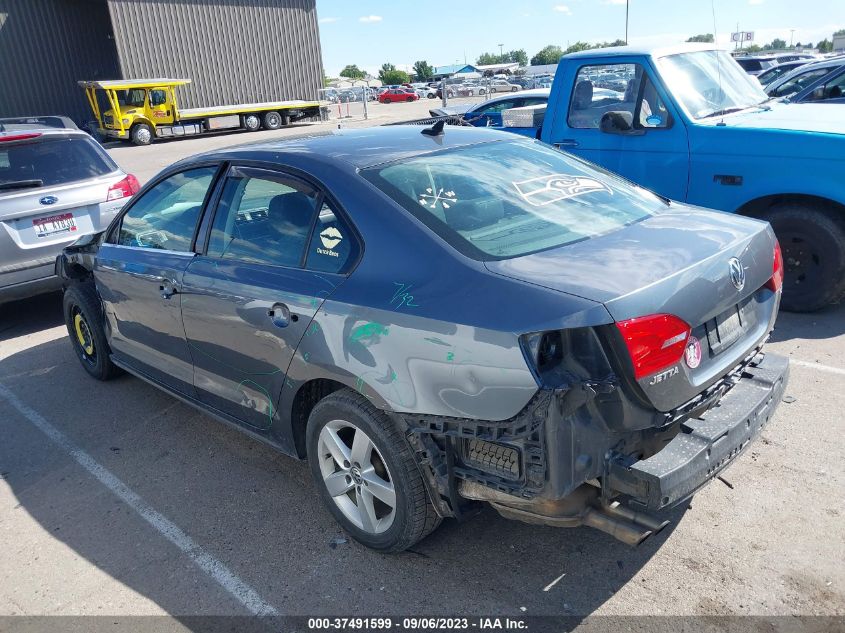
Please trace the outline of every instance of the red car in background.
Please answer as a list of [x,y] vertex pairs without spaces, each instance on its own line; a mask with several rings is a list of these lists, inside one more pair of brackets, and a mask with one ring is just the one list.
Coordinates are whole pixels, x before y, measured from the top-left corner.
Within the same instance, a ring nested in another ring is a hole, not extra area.
[[386,103],[406,101],[410,102],[418,100],[420,97],[414,92],[403,89],[392,89],[386,91],[379,95],[378,100],[382,103]]

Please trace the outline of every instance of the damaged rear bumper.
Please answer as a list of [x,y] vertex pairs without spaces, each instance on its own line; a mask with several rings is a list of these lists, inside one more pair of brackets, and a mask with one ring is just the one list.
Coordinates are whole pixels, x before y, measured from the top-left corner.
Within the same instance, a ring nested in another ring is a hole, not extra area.
[[658,428],[622,433],[609,430],[595,414],[601,398],[613,399],[615,387],[610,383],[586,383],[562,393],[541,391],[516,418],[499,423],[438,418],[416,419],[409,426],[408,439],[415,450],[432,499],[442,516],[461,516],[461,499],[490,502],[503,516],[531,523],[571,527],[588,524],[632,545],[663,528],[667,522],[650,514],[683,502],[727,467],[752,441],[771,418],[783,395],[789,376],[788,358],[757,353],[737,367],[705,399],[707,409],[682,407],[687,416]]
[[629,496],[629,504],[643,510],[657,511],[679,504],[716,476],[738,456],[768,423],[781,400],[788,380],[789,362],[787,358],[774,355],[767,355],[757,362],[752,361],[745,369],[741,380],[712,407],[699,417],[682,422],[679,433],[660,451],[648,458],[637,461],[620,457],[611,460],[604,486],[613,493]]

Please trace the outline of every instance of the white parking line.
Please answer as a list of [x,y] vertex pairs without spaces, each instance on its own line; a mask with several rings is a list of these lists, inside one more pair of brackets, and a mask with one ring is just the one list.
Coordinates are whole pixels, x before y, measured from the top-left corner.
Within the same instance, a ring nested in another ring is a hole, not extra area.
[[841,375],[845,375],[845,369],[830,366],[817,363],[791,359],[790,362],[791,364],[833,374]]
[[280,615],[276,608],[264,601],[256,591],[237,576],[221,562],[206,552],[176,525],[151,507],[135,492],[86,452],[73,444],[64,434],[51,424],[41,415],[22,401],[4,385],[0,384],[0,396],[11,405],[95,478],[137,513],[163,536],[183,552],[201,569],[227,591],[251,613],[255,615]]

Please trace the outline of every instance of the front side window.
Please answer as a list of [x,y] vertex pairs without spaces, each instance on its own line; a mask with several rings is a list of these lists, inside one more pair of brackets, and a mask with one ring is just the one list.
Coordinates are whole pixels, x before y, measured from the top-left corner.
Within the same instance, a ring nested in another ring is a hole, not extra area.
[[458,251],[477,260],[491,260],[511,258],[596,237],[645,218],[665,207],[665,203],[652,194],[588,166],[574,158],[540,143],[528,141],[501,141],[446,150],[361,171],[364,177],[425,224]]
[[816,81],[829,73],[832,68],[822,68],[803,72],[786,81],[776,88],[769,92],[769,96],[776,97],[786,97],[797,93]]
[[166,95],[166,91],[162,89],[154,89],[150,91],[150,106],[152,107],[159,106],[165,104],[167,100]]
[[831,79],[822,85],[814,89],[812,93],[808,96],[808,100],[813,101],[823,101],[831,99],[841,99],[845,90],[845,72],[841,72],[838,76]]
[[667,128],[670,123],[669,114],[653,83],[641,65],[635,64],[584,65],[578,72],[574,86],[568,118],[569,125],[573,128],[601,128],[602,118],[611,113],[623,120],[628,128]]
[[209,166],[189,170],[172,175],[159,182],[137,199],[122,218],[116,242],[120,245],[184,252],[190,251],[197,222],[207,193],[216,171],[217,166]]
[[300,181],[265,172],[235,169],[227,178],[211,231],[207,254],[212,257],[278,266],[299,267],[309,238],[319,196],[315,190]]

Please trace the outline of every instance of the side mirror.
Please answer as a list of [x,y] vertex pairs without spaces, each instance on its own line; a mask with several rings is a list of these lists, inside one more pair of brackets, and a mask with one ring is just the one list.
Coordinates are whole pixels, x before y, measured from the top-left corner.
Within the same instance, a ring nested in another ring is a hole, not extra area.
[[601,132],[611,134],[630,134],[634,132],[633,125],[633,115],[627,111],[608,111],[600,118],[599,128]]

